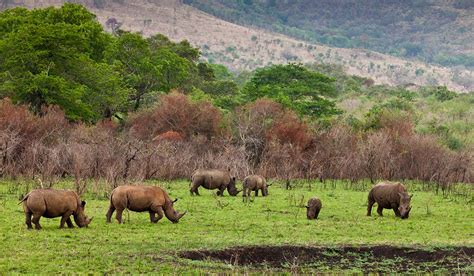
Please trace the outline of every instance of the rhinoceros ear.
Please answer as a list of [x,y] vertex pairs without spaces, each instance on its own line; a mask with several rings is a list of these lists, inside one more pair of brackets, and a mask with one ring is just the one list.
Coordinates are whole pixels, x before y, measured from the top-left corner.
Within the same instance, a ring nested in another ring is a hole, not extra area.
[[82,200],[81,205],[83,208],[86,204],[86,202],[84,201],[83,202]]

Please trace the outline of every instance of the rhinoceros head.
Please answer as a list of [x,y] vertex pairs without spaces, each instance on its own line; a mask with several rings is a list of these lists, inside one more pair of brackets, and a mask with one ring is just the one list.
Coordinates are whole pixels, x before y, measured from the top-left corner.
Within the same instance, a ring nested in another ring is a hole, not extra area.
[[178,223],[181,218],[187,213],[187,211],[180,213],[175,210],[173,206],[177,199],[173,200],[175,201],[169,201],[164,207],[165,215],[170,221],[174,223]]
[[236,186],[236,177],[231,177],[231,179],[227,187],[227,189],[228,191],[231,196],[235,196],[239,193],[242,192],[238,190]]
[[82,201],[80,207],[79,205],[74,215],[74,220],[78,226],[79,227],[87,227],[91,222],[93,218],[89,218],[85,215],[84,210],[86,202],[84,201]]
[[319,211],[321,206],[322,205],[318,204],[317,200],[313,199],[310,199],[305,207],[306,207],[307,211],[307,219],[311,220],[313,219],[317,219],[319,214]]
[[402,219],[405,219],[409,217],[409,214],[411,210],[410,202],[413,195],[409,195],[406,193],[399,193],[400,199],[399,206],[398,210]]
[[269,192],[268,194],[268,187],[269,187],[273,184],[265,184],[263,190],[263,196],[268,196]]

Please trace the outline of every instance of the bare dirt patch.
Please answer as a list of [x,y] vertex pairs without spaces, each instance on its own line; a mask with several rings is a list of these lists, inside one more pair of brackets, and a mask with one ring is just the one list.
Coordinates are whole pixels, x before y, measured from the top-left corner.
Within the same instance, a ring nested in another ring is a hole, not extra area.
[[464,273],[473,271],[473,265],[474,247],[424,248],[426,249],[403,247],[382,246],[367,246],[355,247],[351,246],[333,247],[276,246],[244,247],[237,247],[214,251],[206,250],[181,252],[180,257],[194,260],[222,262],[238,266],[282,268],[293,268],[297,267],[304,268],[344,269],[356,269],[366,272],[384,272],[395,271],[400,272],[443,271],[456,273],[460,272]]

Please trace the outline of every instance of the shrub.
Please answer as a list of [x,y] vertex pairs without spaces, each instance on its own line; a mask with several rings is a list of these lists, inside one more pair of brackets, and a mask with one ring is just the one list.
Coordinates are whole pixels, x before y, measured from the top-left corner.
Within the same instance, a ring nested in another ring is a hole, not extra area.
[[190,101],[188,97],[178,92],[174,92],[167,95],[161,96],[158,105],[153,108],[144,111],[133,117],[129,123],[130,132],[133,137],[144,140],[150,140],[161,134],[170,131],[176,132],[184,138],[188,139],[195,135],[203,135],[210,139],[221,134],[220,124],[222,120],[220,111],[209,102],[203,101],[194,103]]

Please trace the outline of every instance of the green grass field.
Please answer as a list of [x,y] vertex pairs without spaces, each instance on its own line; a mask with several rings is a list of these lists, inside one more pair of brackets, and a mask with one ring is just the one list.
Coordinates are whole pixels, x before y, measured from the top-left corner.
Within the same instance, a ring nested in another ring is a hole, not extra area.
[[[89,228],[59,229],[59,219],[40,219],[43,229],[39,231],[26,229],[22,207],[18,202],[19,195],[25,192],[26,187],[7,181],[0,182],[0,273],[72,273],[76,272],[123,273],[131,272],[135,273],[230,272],[260,271],[262,268],[236,266],[229,264],[211,261],[193,261],[179,257],[179,252],[184,250],[221,249],[238,246],[301,245],[305,246],[382,245],[417,247],[428,249],[439,247],[474,246],[473,186],[463,186],[458,188],[464,195],[443,197],[430,191],[422,191],[422,185],[407,184],[409,191],[414,194],[410,218],[406,220],[397,219],[391,210],[384,210],[384,217],[377,217],[374,208],[372,217],[366,217],[367,194],[371,185],[365,184],[350,188],[341,183],[324,185],[316,182],[302,184],[290,191],[277,184],[269,188],[270,196],[255,198],[253,202],[244,205],[241,196],[231,198],[226,192],[225,197],[219,198],[214,195],[215,191],[210,191],[200,188],[201,196],[190,197],[187,181],[161,182],[149,182],[148,185],[159,185],[166,188],[172,198],[180,198],[175,206],[178,211],[189,210],[177,225],[164,218],[157,224],[151,224],[147,213],[124,212],[125,224],[106,224],[105,215],[109,203],[104,192],[95,193],[89,192],[82,197],[87,201],[86,214],[95,217]],[[318,221],[306,221],[305,208],[300,207],[301,202],[305,203],[312,196],[318,196],[324,204]],[[303,271],[339,271],[337,267],[313,266],[297,268]],[[72,182],[63,182],[57,186],[72,187]],[[360,271],[357,263],[350,271]],[[473,271],[472,261],[466,271]],[[443,266],[434,269],[443,271]]]

